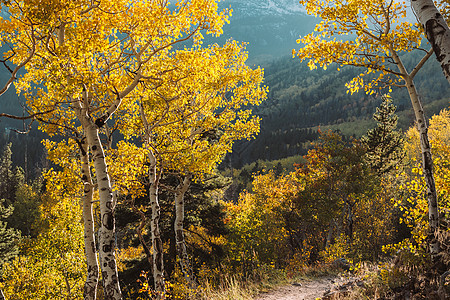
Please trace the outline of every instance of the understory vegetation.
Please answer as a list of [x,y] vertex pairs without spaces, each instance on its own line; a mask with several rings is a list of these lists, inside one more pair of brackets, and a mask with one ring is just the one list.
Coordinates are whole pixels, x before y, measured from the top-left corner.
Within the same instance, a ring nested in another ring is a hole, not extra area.
[[[448,230],[443,226],[440,235],[442,248],[440,265],[434,264],[427,248],[427,204],[424,194],[419,158],[418,131],[413,127],[403,134],[395,129],[396,118],[390,99],[386,97],[375,115],[378,125],[359,140],[344,141],[339,133],[328,131],[322,132],[307,154],[289,170],[280,168],[268,169],[251,174],[251,184],[237,198],[224,200],[228,190],[233,188],[231,178],[218,174],[193,184],[186,196],[186,240],[195,286],[186,281],[176,260],[175,238],[172,229],[174,214],[170,192],[161,191],[161,223],[166,275],[167,299],[252,299],[257,293],[298,279],[329,275],[347,270],[365,279],[365,288],[355,288],[348,297],[386,298],[402,295],[432,295],[440,289],[448,292],[448,281],[439,282],[448,265]],[[4,200],[2,207],[16,208],[4,221],[18,248],[12,249],[10,244],[1,244],[4,255],[2,291],[12,299],[73,299],[81,297],[84,280],[83,226],[79,218],[80,204],[77,198],[61,197],[64,188],[50,185],[49,171],[29,185],[24,179],[23,170],[12,166],[10,144],[2,154],[0,189]],[[117,227],[118,266],[124,297],[128,299],[148,299],[152,297],[151,253],[148,248],[150,229],[142,220],[136,206],[146,215],[145,196],[138,199],[119,199],[116,215]],[[450,206],[448,191],[450,148],[450,111],[444,110],[430,119],[430,133],[435,163],[435,173],[442,219],[446,221]],[[161,180],[169,187],[176,179],[169,176]],[[335,264],[342,260],[346,261],[345,266]],[[234,185],[244,177],[236,176]]]

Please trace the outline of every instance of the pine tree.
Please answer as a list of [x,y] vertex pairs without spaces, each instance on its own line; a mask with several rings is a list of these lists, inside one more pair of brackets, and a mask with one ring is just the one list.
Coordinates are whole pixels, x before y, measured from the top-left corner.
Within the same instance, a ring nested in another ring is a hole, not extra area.
[[5,200],[1,198],[0,203],[0,268],[6,262],[14,258],[18,253],[17,239],[21,236],[17,230],[8,227],[7,223],[4,220],[12,214],[14,208],[11,205],[6,207],[4,204]]
[[0,158],[0,199],[12,200],[14,193],[14,186],[11,182],[13,178],[12,165],[12,149],[11,151],[12,144],[10,143],[6,145]]
[[398,116],[395,114],[396,108],[392,103],[391,98],[387,95],[385,95],[381,104],[376,110],[372,118],[377,122],[377,127],[368,131],[366,136],[362,136],[362,142],[367,148],[366,158],[370,166],[377,174],[382,175],[391,172],[402,160],[404,156],[403,147],[403,139],[400,131],[396,131]]

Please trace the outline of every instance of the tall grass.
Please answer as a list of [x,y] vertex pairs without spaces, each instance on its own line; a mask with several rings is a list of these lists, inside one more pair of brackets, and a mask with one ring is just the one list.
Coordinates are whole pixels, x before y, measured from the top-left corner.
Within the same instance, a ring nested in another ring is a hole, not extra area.
[[269,268],[260,268],[255,276],[251,278],[243,278],[242,276],[225,274],[218,285],[211,284],[207,279],[201,284],[200,300],[252,300],[256,298],[258,294],[275,289],[280,286],[294,282],[304,280],[311,280],[317,278],[328,276],[336,276],[339,271],[329,265],[329,264],[325,265],[308,266],[298,270],[295,274],[290,275],[284,270]]
[[206,282],[202,288],[201,297],[205,300],[249,300],[253,299],[258,293],[260,289],[259,284],[251,281],[241,279],[236,276],[226,276],[218,287],[214,287],[207,282]]

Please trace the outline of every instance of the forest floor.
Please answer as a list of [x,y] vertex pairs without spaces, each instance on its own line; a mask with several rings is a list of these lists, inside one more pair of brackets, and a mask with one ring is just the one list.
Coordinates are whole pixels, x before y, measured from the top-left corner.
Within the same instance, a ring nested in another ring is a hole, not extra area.
[[288,285],[282,286],[274,290],[259,294],[254,300],[300,300],[331,299],[333,294],[346,292],[361,281],[356,278],[348,278],[337,276],[329,276],[327,277],[319,278],[311,280],[300,280]]

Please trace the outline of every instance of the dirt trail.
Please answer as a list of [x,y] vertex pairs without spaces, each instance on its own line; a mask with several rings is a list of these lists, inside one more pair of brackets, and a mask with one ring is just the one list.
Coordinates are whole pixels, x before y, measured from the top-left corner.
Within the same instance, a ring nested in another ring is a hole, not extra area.
[[332,290],[346,282],[343,278],[335,277],[327,277],[308,281],[301,281],[293,283],[289,285],[283,286],[275,290],[265,293],[263,293],[256,297],[255,300],[314,300],[323,297],[325,292]]

